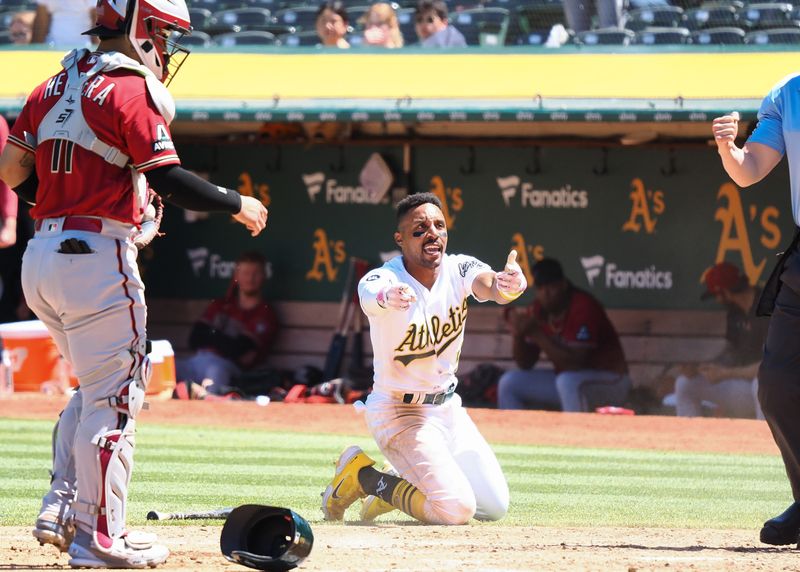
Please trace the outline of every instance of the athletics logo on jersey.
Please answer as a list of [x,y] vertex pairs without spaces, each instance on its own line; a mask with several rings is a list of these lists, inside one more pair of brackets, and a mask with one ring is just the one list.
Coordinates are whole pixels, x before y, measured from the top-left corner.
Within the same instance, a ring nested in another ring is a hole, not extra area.
[[175,148],[174,144],[164,124],[158,124],[156,127],[155,141],[153,143],[153,152],[156,153],[167,150],[174,150]]
[[404,338],[394,351],[404,355],[394,355],[395,360],[407,366],[414,360],[441,355],[463,332],[468,310],[467,300],[464,299],[461,305],[452,306],[443,317],[435,315],[431,316],[429,321],[418,324],[413,322],[409,325]]

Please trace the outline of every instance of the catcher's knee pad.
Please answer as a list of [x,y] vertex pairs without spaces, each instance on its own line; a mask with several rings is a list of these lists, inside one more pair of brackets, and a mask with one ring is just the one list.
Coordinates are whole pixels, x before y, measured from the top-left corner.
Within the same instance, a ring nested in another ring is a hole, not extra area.
[[99,478],[100,495],[95,505],[81,498],[75,501],[74,506],[76,520],[89,528],[92,532],[94,541],[98,548],[110,550],[115,540],[121,537],[125,531],[127,496],[133,465],[135,421],[130,416],[121,430],[112,430],[95,436],[91,443],[97,447],[93,471]]

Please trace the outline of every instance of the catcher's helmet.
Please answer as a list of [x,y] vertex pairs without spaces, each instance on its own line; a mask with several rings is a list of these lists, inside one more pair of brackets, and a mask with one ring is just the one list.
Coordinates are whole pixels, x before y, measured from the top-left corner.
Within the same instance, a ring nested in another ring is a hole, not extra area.
[[285,571],[296,567],[309,555],[313,544],[313,536],[309,523],[290,509],[251,504],[238,507],[232,511],[226,520],[221,533],[220,548],[226,559],[256,569],[274,571]]
[[167,85],[172,78],[190,51],[179,44],[180,37],[191,33],[190,15],[184,0],[97,0],[95,27],[83,33],[98,36],[102,38],[127,36],[140,61]]

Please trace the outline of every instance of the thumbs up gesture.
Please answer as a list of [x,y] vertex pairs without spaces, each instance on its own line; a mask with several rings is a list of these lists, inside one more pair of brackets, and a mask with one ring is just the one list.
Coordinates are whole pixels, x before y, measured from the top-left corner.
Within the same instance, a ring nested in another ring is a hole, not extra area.
[[512,249],[508,255],[505,266],[503,271],[496,273],[496,278],[497,290],[504,299],[511,301],[519,297],[527,288],[527,284],[525,276],[516,260],[517,256],[517,251]]
[[740,118],[739,113],[734,111],[729,114],[714,119],[712,123],[712,131],[718,147],[728,147],[733,145],[738,134],[738,125]]

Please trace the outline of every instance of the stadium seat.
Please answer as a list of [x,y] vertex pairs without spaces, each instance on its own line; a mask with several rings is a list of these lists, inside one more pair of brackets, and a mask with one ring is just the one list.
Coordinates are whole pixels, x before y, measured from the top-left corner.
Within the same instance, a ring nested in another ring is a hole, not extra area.
[[599,29],[591,30],[579,32],[576,37],[576,43],[589,46],[606,45],[626,46],[634,42],[635,34],[632,30],[613,28],[601,28]]
[[244,0],[244,7],[257,8],[261,8],[270,10],[270,12],[274,11],[280,7],[280,3],[276,0]]
[[274,14],[276,23],[294,27],[299,31],[315,29],[316,15],[318,8],[315,6],[309,6],[299,6],[281,9]]
[[212,17],[212,11],[207,8],[201,8],[193,7],[189,9],[190,21],[194,30],[204,31],[209,28],[209,23]]
[[269,32],[259,31],[245,31],[241,32],[235,32],[219,35],[214,38],[214,43],[219,46],[224,47],[255,46],[271,46],[276,44],[276,39],[275,35]]
[[[531,30],[526,33],[517,33],[514,38],[507,37],[506,45],[535,46],[544,46],[550,35],[552,29],[541,29],[537,30]],[[574,35],[571,31],[567,30],[566,31],[568,38],[564,45],[570,44],[574,43]]]
[[10,32],[6,31],[2,31],[1,33],[0,31],[0,45],[6,45],[11,44],[13,43]]
[[683,16],[684,12],[681,8],[674,6],[656,6],[652,7],[628,11],[624,17],[624,28],[637,32],[649,27],[658,27],[665,28],[682,26],[683,20]]
[[740,13],[740,19],[745,25],[751,29],[761,29],[790,27],[792,24],[791,16],[792,12],[792,4],[786,3],[754,3],[746,6]]
[[224,10],[246,7],[246,3],[242,0],[192,0],[186,4],[191,8],[204,8],[210,10],[212,13]]
[[708,28],[725,27],[739,27],[739,17],[736,7],[728,5],[719,5],[717,6],[704,6],[686,11],[685,16],[686,25],[691,30],[699,30]]
[[5,11],[15,11],[13,12],[24,10],[35,10],[37,4],[36,0],[0,0],[0,12]]
[[449,20],[464,36],[467,45],[478,46],[504,46],[509,19],[509,11],[503,8],[475,8],[451,14]]
[[794,45],[800,44],[800,28],[776,28],[772,29],[755,31],[748,33],[745,37],[745,43],[751,45],[793,44]]
[[356,5],[346,7],[346,11],[350,25],[362,27],[359,21],[365,14],[369,8],[369,5],[364,5],[363,3]]
[[261,8],[238,8],[232,9],[222,10],[215,12],[209,21],[206,31],[214,35],[224,33],[244,31],[270,31],[274,26],[274,21],[269,10]]
[[735,27],[721,27],[719,28],[711,28],[692,32],[691,43],[697,45],[738,45],[744,43],[745,31]]
[[280,35],[276,38],[279,44],[286,47],[300,47],[317,46],[321,45],[320,39],[315,30],[304,31]]
[[180,40],[180,44],[192,47],[209,47],[213,45],[213,41],[210,35],[200,30],[195,30],[191,35],[185,36]]
[[690,43],[690,32],[687,28],[678,27],[674,28],[648,28],[636,33],[636,35],[634,43],[638,45],[677,45]]
[[418,38],[416,34],[414,17],[415,15],[415,8],[402,8],[397,11],[398,24],[404,39],[404,45],[411,45],[418,42]]
[[561,0],[532,0],[517,8],[515,13],[512,17],[509,26],[509,32],[512,34],[518,30],[520,34],[528,33],[533,30],[549,29],[556,24],[566,24],[563,5]]
[[0,12],[0,31],[8,30],[13,19],[16,13],[17,12],[11,11],[4,12]]

